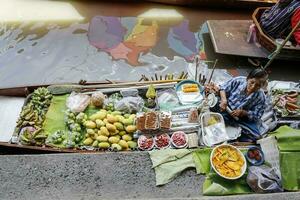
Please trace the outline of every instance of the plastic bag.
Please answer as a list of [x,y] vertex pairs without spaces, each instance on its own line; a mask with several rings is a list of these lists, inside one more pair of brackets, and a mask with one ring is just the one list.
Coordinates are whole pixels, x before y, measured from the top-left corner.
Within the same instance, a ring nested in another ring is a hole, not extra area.
[[122,95],[119,93],[114,93],[110,95],[109,98],[105,99],[104,102],[104,109],[105,109],[109,111],[114,111],[115,109],[115,103],[121,100],[122,99]]
[[72,112],[76,113],[83,112],[89,104],[90,102],[90,96],[89,96],[85,94],[78,93],[72,92],[70,96],[67,99],[66,104],[67,108],[71,110]]
[[253,166],[249,167],[248,171],[247,182],[249,186],[254,192],[261,193],[284,192],[283,191],[280,178],[277,175],[274,168],[271,168],[267,166],[263,165],[261,166]]
[[120,92],[123,97],[127,97],[132,96],[137,97],[138,95],[138,90],[136,89],[124,89],[120,91]]
[[157,93],[158,98],[157,99],[157,103],[161,110],[171,110],[176,107],[180,106],[180,103],[176,93],[174,89],[167,89],[165,90],[159,90]]
[[135,113],[139,111],[143,108],[144,104],[144,102],[142,98],[140,97],[126,97],[122,99],[121,100],[116,102],[114,106],[116,111],[117,110],[126,113]]

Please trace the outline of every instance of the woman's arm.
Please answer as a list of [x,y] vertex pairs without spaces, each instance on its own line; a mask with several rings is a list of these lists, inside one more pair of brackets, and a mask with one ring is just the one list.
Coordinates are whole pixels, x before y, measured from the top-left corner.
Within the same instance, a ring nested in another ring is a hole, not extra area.
[[221,111],[225,111],[228,104],[227,105],[227,101],[226,92],[224,90],[220,90],[220,105]]

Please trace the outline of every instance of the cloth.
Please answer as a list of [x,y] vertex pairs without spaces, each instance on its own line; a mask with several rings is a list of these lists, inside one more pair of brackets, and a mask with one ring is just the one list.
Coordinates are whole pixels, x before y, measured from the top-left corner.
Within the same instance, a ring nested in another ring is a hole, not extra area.
[[166,150],[161,150],[153,151],[149,152],[150,157],[152,162],[152,168],[154,168],[156,177],[156,186],[157,186],[163,185],[170,182],[174,179],[183,171],[189,168],[195,168],[195,163],[194,163],[192,151],[191,151],[187,149],[164,149]]
[[207,175],[205,179],[205,181],[203,185],[203,195],[212,196],[230,195],[237,194],[244,194],[251,193],[251,188],[247,185],[246,180],[247,174],[246,174],[241,178],[237,180],[227,180],[221,177],[215,172],[211,169],[210,159],[210,155],[212,150],[211,148],[206,148],[204,149],[198,149],[193,152],[193,157],[195,164],[197,172],[203,174]]
[[[292,17],[291,22],[292,28],[294,28],[300,20],[300,8],[298,8],[295,12],[293,16]],[[298,46],[299,44],[300,46],[300,28],[297,28],[293,35]]]
[[260,22],[263,29],[266,33],[275,39],[280,38],[285,38],[291,30],[291,24],[290,22],[293,15],[296,9],[300,8],[300,1],[298,0],[293,0],[287,5],[283,5],[283,3],[279,2],[263,13],[260,19]]
[[220,90],[221,90],[225,91],[228,103],[228,105],[232,110],[241,109],[245,110],[248,112],[248,116],[249,120],[254,121],[259,120],[263,114],[264,110],[266,106],[266,98],[263,91],[259,90],[247,96],[246,92],[247,82],[246,77],[235,77],[220,86]]
[[294,129],[290,127],[285,125],[280,127],[273,132],[268,133],[274,135],[277,139],[279,150],[282,152],[286,151],[287,152],[294,152],[299,151],[300,153],[300,130],[298,129]]

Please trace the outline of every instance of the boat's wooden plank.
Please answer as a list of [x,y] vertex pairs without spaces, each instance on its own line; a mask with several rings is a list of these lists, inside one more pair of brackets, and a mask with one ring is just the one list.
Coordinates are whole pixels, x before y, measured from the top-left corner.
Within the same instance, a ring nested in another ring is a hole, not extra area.
[[1,116],[0,123],[0,141],[2,142],[6,142],[10,141],[14,131],[16,124],[16,122],[18,118],[25,100],[25,98],[19,97],[12,97],[0,96],[0,111],[2,118]]

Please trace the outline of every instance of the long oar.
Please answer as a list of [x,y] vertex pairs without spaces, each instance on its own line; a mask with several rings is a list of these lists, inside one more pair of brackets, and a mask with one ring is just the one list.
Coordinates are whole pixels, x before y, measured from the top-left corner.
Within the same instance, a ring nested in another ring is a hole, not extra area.
[[278,45],[280,46],[277,45],[277,49],[271,54],[269,60],[265,66],[263,67],[264,71],[273,61],[281,51],[283,47],[284,47],[287,42],[291,37],[293,34],[297,29],[297,27],[298,29],[300,25],[300,21],[298,21],[298,23],[296,25],[285,39],[282,44]]

